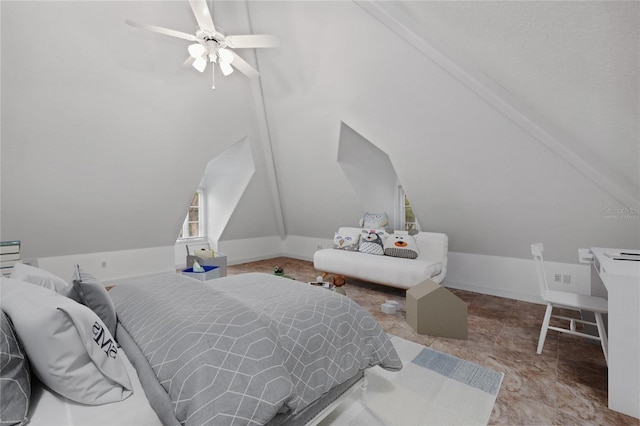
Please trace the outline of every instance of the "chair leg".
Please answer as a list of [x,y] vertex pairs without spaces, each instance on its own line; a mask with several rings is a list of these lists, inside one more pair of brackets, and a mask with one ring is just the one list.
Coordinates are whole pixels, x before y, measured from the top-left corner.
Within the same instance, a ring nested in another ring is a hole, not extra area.
[[596,312],[595,315],[596,323],[601,344],[607,366],[608,366],[608,341],[607,334],[602,317],[601,313]]
[[540,334],[539,340],[537,348],[537,354],[541,354],[543,348],[547,333],[551,317],[553,306],[551,303],[548,303],[541,329]]

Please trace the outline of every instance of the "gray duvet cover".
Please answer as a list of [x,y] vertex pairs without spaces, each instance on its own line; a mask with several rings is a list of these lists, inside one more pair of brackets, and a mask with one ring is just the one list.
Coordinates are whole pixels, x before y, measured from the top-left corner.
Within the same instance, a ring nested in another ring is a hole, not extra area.
[[165,424],[265,424],[279,413],[296,414],[336,386],[346,381],[364,369],[377,365],[390,370],[402,369],[402,364],[390,341],[374,319],[350,299],[334,292],[289,279],[261,273],[249,273],[221,278],[205,283],[176,274],[137,279],[117,286],[110,291],[119,319],[117,338],[136,368],[151,404]]

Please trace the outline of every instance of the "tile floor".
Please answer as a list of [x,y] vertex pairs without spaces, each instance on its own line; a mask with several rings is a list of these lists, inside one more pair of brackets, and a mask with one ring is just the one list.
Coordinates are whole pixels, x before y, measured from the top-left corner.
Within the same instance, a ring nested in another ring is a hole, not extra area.
[[[542,355],[535,354],[539,332],[545,306],[459,290],[451,290],[468,304],[468,340],[440,338],[417,334],[405,321],[405,298],[402,290],[349,279],[345,287],[347,296],[369,311],[379,322],[386,332],[459,357],[504,373],[505,375],[489,424],[502,425],[640,425],[640,420],[607,409],[607,367],[598,342],[549,331]],[[274,266],[281,266],[286,274],[300,281],[314,281],[318,273],[311,262],[289,258],[281,257],[256,262],[228,266],[229,275],[247,272],[261,272],[272,273]],[[381,313],[380,306],[388,298],[399,302],[400,308],[394,316]]]

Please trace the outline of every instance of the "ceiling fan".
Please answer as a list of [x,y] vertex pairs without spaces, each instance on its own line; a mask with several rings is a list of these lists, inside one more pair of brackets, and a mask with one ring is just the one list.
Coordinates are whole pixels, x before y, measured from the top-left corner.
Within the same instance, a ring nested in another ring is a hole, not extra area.
[[188,0],[198,24],[195,35],[153,25],[142,24],[129,20],[125,21],[128,25],[154,32],[187,40],[195,43],[188,46],[189,56],[184,64],[192,66],[200,72],[204,72],[209,61],[211,65],[213,82],[211,87],[215,90],[215,70],[214,63],[218,63],[221,71],[226,76],[232,73],[234,67],[250,78],[255,78],[259,75],[258,71],[236,54],[232,49],[243,48],[258,48],[279,47],[279,39],[273,35],[228,35],[220,28],[215,27],[206,1],[200,0]]

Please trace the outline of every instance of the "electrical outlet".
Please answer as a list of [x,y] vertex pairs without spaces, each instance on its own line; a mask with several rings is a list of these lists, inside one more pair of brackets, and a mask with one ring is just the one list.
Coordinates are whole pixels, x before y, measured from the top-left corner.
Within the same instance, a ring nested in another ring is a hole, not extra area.
[[562,275],[558,273],[557,272],[554,276],[554,281],[559,283],[562,282]]
[[562,277],[562,282],[565,284],[570,284],[571,282],[571,275],[567,274],[564,274]]
[[106,261],[102,261],[101,266],[103,267],[101,268],[106,268],[107,264],[107,263]]
[[318,244],[317,247],[318,251],[319,250],[323,249],[323,245],[322,244]]

